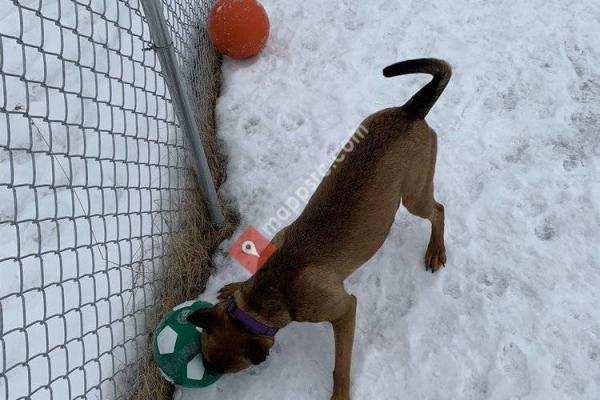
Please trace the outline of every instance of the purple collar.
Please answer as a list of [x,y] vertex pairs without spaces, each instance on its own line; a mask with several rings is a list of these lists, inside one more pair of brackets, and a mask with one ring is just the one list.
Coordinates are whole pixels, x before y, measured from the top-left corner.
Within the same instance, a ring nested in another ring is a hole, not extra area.
[[227,311],[239,321],[251,332],[258,335],[274,338],[275,334],[278,332],[279,328],[271,327],[260,322],[255,319],[238,307],[233,298],[231,298],[227,307]]

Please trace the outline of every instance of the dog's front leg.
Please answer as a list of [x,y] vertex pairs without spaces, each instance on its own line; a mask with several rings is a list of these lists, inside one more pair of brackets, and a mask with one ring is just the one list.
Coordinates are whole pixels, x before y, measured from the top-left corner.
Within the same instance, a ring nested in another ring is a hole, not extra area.
[[225,300],[232,296],[236,291],[240,289],[244,282],[235,282],[226,285],[219,290],[217,297],[217,299],[221,300]]
[[356,297],[352,295],[346,295],[346,305],[344,313],[338,318],[331,322],[334,330],[335,348],[335,367],[333,375],[333,391],[332,400],[350,400],[350,381],[351,363],[355,328],[356,306],[357,302]]

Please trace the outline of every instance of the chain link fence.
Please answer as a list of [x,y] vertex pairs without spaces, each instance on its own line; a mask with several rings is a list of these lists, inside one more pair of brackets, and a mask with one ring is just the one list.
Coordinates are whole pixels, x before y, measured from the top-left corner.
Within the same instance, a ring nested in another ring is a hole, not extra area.
[[[164,250],[178,226],[182,198],[191,188],[185,144],[155,51],[149,50],[151,38],[140,0],[0,0],[0,223],[0,399],[109,399],[126,397],[122,386],[127,373],[147,346],[147,313],[154,307],[153,288],[168,257]],[[161,0],[182,73],[197,98],[197,123],[202,131],[211,115],[211,104],[205,97],[218,61],[207,40],[204,26],[211,0]]]

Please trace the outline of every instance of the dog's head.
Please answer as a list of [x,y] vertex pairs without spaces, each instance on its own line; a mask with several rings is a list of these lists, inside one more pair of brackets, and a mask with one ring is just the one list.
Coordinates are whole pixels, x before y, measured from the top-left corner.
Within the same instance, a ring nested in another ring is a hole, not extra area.
[[187,321],[203,329],[201,339],[203,360],[205,367],[209,372],[218,373],[231,373],[240,371],[252,365],[256,365],[265,361],[274,342],[272,338],[257,335],[250,332],[237,320],[228,313],[226,302],[222,302],[209,309],[198,310],[188,316]]

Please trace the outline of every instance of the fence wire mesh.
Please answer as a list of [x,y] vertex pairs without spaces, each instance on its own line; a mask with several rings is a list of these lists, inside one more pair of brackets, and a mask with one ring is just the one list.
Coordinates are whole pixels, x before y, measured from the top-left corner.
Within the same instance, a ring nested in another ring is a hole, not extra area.
[[[0,219],[0,399],[65,399],[124,398],[123,379],[147,343],[145,315],[153,305],[152,287],[167,257],[163,250],[170,237],[177,229],[181,195],[190,188],[184,176],[190,172],[185,146],[155,52],[148,50],[150,35],[139,0],[0,0]],[[162,0],[183,75],[191,84],[202,111],[206,71],[216,66],[216,57],[207,40],[204,26],[211,0]],[[205,111],[197,114],[199,127],[205,126]]]

